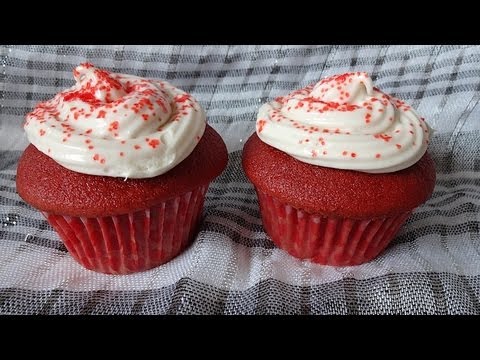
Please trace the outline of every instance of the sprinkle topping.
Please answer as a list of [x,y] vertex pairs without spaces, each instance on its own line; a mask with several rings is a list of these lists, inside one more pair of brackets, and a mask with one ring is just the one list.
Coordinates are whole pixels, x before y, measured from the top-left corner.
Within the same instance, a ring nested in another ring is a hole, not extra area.
[[206,125],[204,111],[192,96],[166,82],[156,81],[129,75],[112,73],[95,67],[89,63],[84,63],[72,70],[77,85],[57,94],[54,98],[38,104],[26,117],[24,127],[31,143],[68,169],[89,174],[137,178],[157,176],[169,170],[189,155],[193,150],[203,134]]
[[329,77],[284,96],[278,97],[273,101],[262,106],[259,110],[256,127],[258,136],[266,143],[281,150],[302,161],[316,165],[369,172],[394,172],[413,165],[425,153],[430,134],[430,129],[424,120],[417,115],[407,103],[384,93],[374,86],[368,74],[364,72],[353,72]]

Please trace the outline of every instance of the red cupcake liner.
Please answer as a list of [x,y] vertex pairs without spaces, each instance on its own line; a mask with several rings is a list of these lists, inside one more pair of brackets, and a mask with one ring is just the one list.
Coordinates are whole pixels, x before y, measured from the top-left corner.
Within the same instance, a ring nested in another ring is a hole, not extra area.
[[125,274],[147,270],[167,262],[182,252],[193,240],[201,218],[204,200],[208,185],[168,200],[158,205],[145,210],[113,216],[91,218],[56,215],[43,212],[48,221],[60,236],[66,247],[75,260],[88,269],[109,274]]
[[341,266],[358,265],[370,261],[386,248],[393,239],[403,224],[410,215],[411,211],[405,212],[395,216],[382,218],[357,220],[359,219],[325,217],[320,215],[308,213],[281,202],[256,188],[264,229],[276,245],[293,256],[302,259],[308,259],[313,262],[326,265]]

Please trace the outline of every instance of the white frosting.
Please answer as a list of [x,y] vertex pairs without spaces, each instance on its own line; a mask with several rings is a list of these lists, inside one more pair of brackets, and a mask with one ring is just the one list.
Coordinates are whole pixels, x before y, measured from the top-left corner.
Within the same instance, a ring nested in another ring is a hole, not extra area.
[[110,73],[96,68],[89,63],[78,66],[74,71],[74,76],[77,82],[73,87],[58,94],[52,99],[37,105],[35,109],[27,115],[24,127],[30,142],[38,149],[63,166],[73,171],[87,174],[129,178],[149,178],[163,174],[184,160],[194,149],[202,136],[206,126],[206,116],[198,102],[190,95],[166,82],[150,80],[130,75]]
[[261,140],[303,162],[315,165],[341,169],[348,169],[373,173],[384,173],[397,171],[409,167],[418,161],[426,151],[431,130],[423,118],[419,117],[413,109],[404,102],[385,94],[373,86],[371,78],[366,73],[357,72],[332,76],[266,104],[259,109],[256,127],[257,133]]

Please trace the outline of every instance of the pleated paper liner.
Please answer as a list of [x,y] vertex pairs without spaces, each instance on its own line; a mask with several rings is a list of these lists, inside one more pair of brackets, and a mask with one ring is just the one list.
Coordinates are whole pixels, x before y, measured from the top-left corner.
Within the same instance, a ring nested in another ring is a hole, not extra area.
[[60,236],[68,250],[75,260],[88,269],[109,274],[125,274],[147,270],[165,263],[180,254],[194,239],[201,218],[204,200],[208,185],[206,185],[168,200],[163,203],[145,210],[113,216],[90,218],[65,216],[43,213],[52,226]]
[[411,211],[406,212],[390,217],[358,220],[358,219],[326,217],[308,213],[281,202],[256,188],[264,229],[276,245],[293,256],[302,259],[308,259],[313,262],[326,265],[343,266],[358,265],[372,260],[384,250],[393,239],[403,224],[410,215]]

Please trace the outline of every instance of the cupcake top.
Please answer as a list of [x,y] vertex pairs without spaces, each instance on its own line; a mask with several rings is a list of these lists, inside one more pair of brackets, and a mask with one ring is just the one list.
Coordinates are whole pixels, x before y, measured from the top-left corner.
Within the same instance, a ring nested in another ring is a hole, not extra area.
[[386,173],[398,171],[409,167],[417,162],[426,152],[431,130],[425,121],[408,105],[403,101],[386,94],[374,87],[368,74],[363,71],[332,76],[263,105],[259,110],[256,125],[256,133],[263,142],[282,151],[303,162],[315,165],[340,169],[348,169],[371,173]]
[[184,160],[194,150],[206,129],[206,117],[204,111],[199,104],[192,96],[164,81],[151,80],[131,75],[113,73],[95,68],[91,63],[84,63],[75,68],[73,72],[76,83],[73,87],[61,92],[46,102],[39,103],[31,113],[27,114],[24,126],[29,141],[39,150],[69,170],[86,174],[128,178],[149,178],[164,174]]

